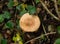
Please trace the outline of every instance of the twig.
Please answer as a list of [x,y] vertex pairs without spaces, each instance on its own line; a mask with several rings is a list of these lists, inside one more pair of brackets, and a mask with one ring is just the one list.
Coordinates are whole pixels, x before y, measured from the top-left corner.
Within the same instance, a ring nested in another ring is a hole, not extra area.
[[42,24],[43,29],[46,35],[46,31],[44,25]]
[[[25,43],[26,44],[32,41],[33,40],[35,40],[41,38],[41,36],[39,36],[35,38],[30,40]],[[43,34],[43,36],[46,36],[51,34],[55,34],[57,32],[51,32],[49,33]]]
[[60,19],[59,11],[58,10],[57,1],[55,0],[53,0],[54,2],[55,9],[58,16]]
[[[42,23],[43,30],[45,34],[47,33],[43,24]],[[47,37],[48,39],[48,36]]]
[[54,18],[59,21],[60,21],[60,19],[50,12],[44,3],[40,0],[40,2],[47,12]]
[[[45,27],[42,23],[43,30],[45,33],[46,34],[47,33],[45,29]],[[47,40],[50,40],[48,36],[45,36],[49,39]]]
[[32,0],[33,7],[34,5],[35,7],[34,1]]

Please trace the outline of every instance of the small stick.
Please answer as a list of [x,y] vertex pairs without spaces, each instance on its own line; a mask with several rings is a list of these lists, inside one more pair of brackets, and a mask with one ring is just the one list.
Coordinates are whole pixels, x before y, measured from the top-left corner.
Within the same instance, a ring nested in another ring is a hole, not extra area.
[[49,14],[50,15],[57,20],[60,21],[60,19],[50,12],[44,3],[40,0],[40,2],[45,9]]
[[34,1],[32,0],[33,7],[34,5],[35,7]]
[[58,10],[57,1],[55,0],[53,0],[54,2],[55,9],[58,16],[60,19],[59,11]]
[[[43,30],[45,34],[47,33],[43,24],[42,23]],[[48,36],[47,37],[48,39]]]
[[[41,38],[41,36],[39,36],[35,38],[30,40],[25,43],[26,44],[32,41],[33,40],[35,40]],[[46,36],[51,34],[55,34],[57,32],[51,32],[49,33],[43,34],[43,36]]]

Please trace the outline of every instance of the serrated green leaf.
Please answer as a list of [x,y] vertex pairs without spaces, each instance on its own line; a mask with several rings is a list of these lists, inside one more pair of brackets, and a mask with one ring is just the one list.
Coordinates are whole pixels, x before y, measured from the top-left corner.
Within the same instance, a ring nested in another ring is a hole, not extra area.
[[0,23],[4,21],[4,18],[2,13],[0,16]]
[[35,0],[36,4],[40,2],[40,0]]
[[7,44],[7,40],[6,39],[2,39],[1,44]]
[[57,30],[60,35],[60,26],[59,27],[58,25]]
[[7,11],[5,11],[4,14],[4,18],[9,19],[11,18],[11,14]]
[[7,6],[9,7],[7,8],[12,8],[14,4],[13,0],[9,0],[9,2]]
[[36,9],[35,6],[29,5],[28,4],[27,9],[30,14],[32,14],[36,13]]
[[6,28],[8,28],[12,29],[14,27],[14,23],[12,21],[8,21],[5,25]]
[[55,44],[60,44],[60,38],[59,38],[55,40]]

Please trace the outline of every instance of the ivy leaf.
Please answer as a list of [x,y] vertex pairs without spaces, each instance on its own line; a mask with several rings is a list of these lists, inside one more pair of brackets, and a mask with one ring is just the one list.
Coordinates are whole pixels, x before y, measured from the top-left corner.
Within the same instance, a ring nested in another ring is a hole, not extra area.
[[16,7],[17,10],[22,10],[20,11],[25,10],[25,7],[28,5],[24,4],[21,4],[17,6]]
[[9,0],[9,2],[7,6],[9,7],[7,8],[12,8],[14,4],[13,0]]
[[35,0],[36,4],[40,2],[40,0]]
[[35,6],[29,5],[28,4],[27,9],[30,14],[32,14],[36,13],[36,9]]
[[7,40],[6,39],[2,39],[1,44],[7,44]]
[[26,10],[22,10],[19,15],[21,16],[27,12]]
[[24,9],[28,6],[25,4],[21,4],[17,6],[16,9],[21,11],[20,12],[19,14],[20,16],[26,13],[28,11]]
[[4,14],[4,18],[9,19],[11,18],[11,14],[7,11],[5,11]]
[[17,8],[15,9],[20,10],[21,5],[19,5],[15,7]]
[[55,44],[60,44],[60,38],[59,38],[55,40]]
[[4,18],[2,13],[0,16],[0,23],[4,21]]
[[14,27],[14,23],[12,21],[8,21],[5,25],[6,28],[8,28],[12,29]]
[[57,30],[60,35],[60,26],[59,27],[58,25]]
[[17,6],[16,7],[17,10],[21,10],[22,9],[21,4]]

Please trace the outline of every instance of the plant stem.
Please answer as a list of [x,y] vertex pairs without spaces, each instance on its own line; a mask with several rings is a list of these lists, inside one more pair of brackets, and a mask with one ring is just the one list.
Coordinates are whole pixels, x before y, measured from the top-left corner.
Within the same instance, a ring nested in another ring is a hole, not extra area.
[[54,18],[59,21],[60,21],[60,19],[50,12],[44,3],[40,0],[40,2],[47,12]]
[[[39,36],[35,38],[30,40],[25,43],[26,44],[32,41],[33,40],[35,40],[41,38],[41,36]],[[43,36],[46,36],[51,34],[55,34],[57,32],[51,32],[49,33],[43,34]]]

